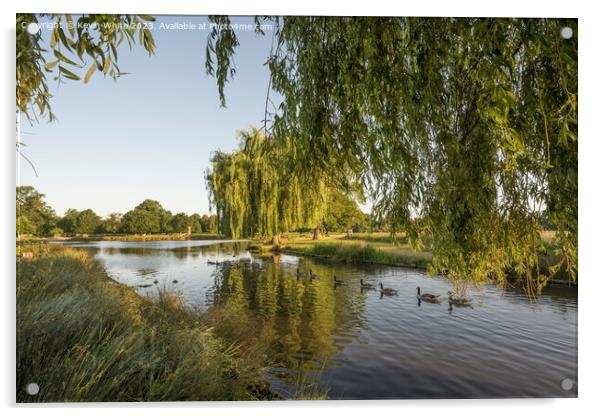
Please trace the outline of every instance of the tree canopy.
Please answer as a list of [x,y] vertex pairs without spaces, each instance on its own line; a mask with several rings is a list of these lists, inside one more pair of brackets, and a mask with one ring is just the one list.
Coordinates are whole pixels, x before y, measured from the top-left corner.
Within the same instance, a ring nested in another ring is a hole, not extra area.
[[[398,18],[289,16],[257,18],[274,22],[274,49],[265,52],[273,89],[283,98],[276,112],[265,117],[273,120],[267,127],[268,136],[290,148],[288,164],[291,169],[320,171],[330,175],[353,175],[370,193],[376,214],[387,219],[395,231],[405,231],[416,248],[428,241],[433,251],[433,271],[446,273],[453,278],[480,282],[491,279],[505,283],[508,268],[515,268],[532,289],[540,289],[546,278],[538,273],[537,262],[541,246],[539,212],[546,208],[549,220],[558,228],[557,237],[564,253],[564,264],[575,274],[577,267],[577,21],[567,19]],[[207,46],[209,74],[216,74],[220,96],[231,76],[238,42],[227,17],[220,17]],[[569,40],[560,36],[562,27],[570,27],[574,34]]]
[[69,209],[65,214],[58,222],[59,227],[67,234],[73,235],[94,234],[101,231],[102,223],[102,218],[95,213],[92,209],[87,209],[80,212],[74,209]]
[[164,209],[158,201],[147,199],[133,209],[124,214],[121,221],[122,228],[122,232],[133,234],[162,233],[166,233],[172,231],[170,221],[172,216],[171,212]]
[[317,226],[323,215],[326,187],[323,181],[308,182],[305,177],[300,175],[290,175],[287,171],[284,159],[288,150],[281,147],[279,143],[267,138],[257,129],[240,132],[240,150],[231,153],[215,152],[211,159],[211,168],[206,171],[207,186],[210,194],[210,201],[216,210],[219,231],[229,237],[236,238],[254,236],[275,236],[277,241],[280,233],[297,228]]
[[56,223],[56,215],[53,209],[44,201],[45,195],[39,192],[31,186],[21,186],[16,188],[16,231],[18,235],[25,234],[43,236],[49,233],[51,229],[55,227]]

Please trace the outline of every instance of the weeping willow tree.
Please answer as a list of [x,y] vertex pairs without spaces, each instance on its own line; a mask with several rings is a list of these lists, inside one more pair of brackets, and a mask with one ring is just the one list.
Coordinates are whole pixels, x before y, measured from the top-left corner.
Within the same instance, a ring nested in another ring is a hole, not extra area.
[[[505,283],[509,269],[519,274],[529,292],[539,292],[548,278],[540,272],[538,258],[543,248],[538,218],[544,209],[557,229],[556,241],[563,254],[561,264],[575,279],[577,264],[577,20],[563,19],[391,18],[315,17],[256,17],[256,23],[274,24],[274,31],[262,33],[273,38],[273,48],[266,52],[272,87],[283,99],[276,113],[265,116],[272,121],[265,127],[271,136],[291,150],[287,164],[294,170],[318,170],[330,175],[350,175],[370,192],[376,214],[388,220],[394,232],[403,230],[417,249],[427,242],[433,251],[433,272],[444,272],[458,281]],[[207,73],[216,75],[220,97],[225,105],[225,84],[234,73],[234,55],[239,44],[227,16],[211,17],[215,24],[207,45]]]
[[325,182],[314,175],[291,175],[284,160],[289,157],[288,150],[272,139],[268,139],[256,128],[240,133],[241,144],[239,149],[231,153],[215,152],[211,160],[211,167],[206,173],[206,181],[210,196],[210,205],[215,208],[218,220],[218,228],[221,233],[231,238],[272,236],[274,245],[280,244],[280,234],[293,229],[317,226],[323,216],[327,188]]

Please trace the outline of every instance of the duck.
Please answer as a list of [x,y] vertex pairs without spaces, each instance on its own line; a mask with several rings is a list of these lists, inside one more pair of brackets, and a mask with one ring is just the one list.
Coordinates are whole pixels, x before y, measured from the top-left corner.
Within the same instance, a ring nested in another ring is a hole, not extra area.
[[319,275],[313,273],[313,272],[310,268],[309,273],[309,278],[312,280],[319,279]]
[[417,298],[420,300],[433,303],[439,303],[439,299],[438,299],[440,295],[435,295],[427,293],[421,294],[420,287],[417,287]]
[[380,285],[380,291],[382,295],[389,295],[387,296],[397,295],[398,293],[398,291],[391,288],[385,288],[382,283],[378,284]]
[[454,294],[450,291],[448,291],[448,301],[450,305],[454,304],[452,305],[459,307],[472,307],[472,300],[470,299],[459,296],[454,296]]
[[360,285],[361,289],[373,290],[374,289],[374,285],[368,283],[364,283],[363,279],[360,279]]
[[334,279],[334,284],[337,285],[345,285],[346,283],[342,280],[338,280],[335,274]]

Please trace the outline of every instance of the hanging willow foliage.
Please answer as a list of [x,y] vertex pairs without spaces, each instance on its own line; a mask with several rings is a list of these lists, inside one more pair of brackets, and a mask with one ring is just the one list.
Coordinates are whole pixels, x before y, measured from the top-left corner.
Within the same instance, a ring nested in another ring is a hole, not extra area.
[[[557,229],[556,239],[564,254],[562,262],[575,279],[577,263],[577,20],[557,19],[395,18],[313,17],[256,17],[258,23],[273,23],[274,49],[266,52],[273,89],[282,96],[282,102],[269,127],[270,134],[291,151],[286,162],[294,171],[313,170],[334,176],[347,175],[362,182],[373,198],[375,212],[392,223],[393,231],[405,231],[417,248],[427,243],[434,253],[433,271],[446,273],[453,278],[478,283],[493,280],[503,284],[510,268],[521,276],[529,291],[540,291],[547,279],[539,272],[538,258],[542,250],[539,218],[543,209]],[[222,95],[238,44],[227,17],[211,18],[218,23],[208,41],[208,66],[220,74],[218,85]],[[574,31],[570,39],[561,38],[559,31],[567,25]],[[217,38],[230,40],[216,45]]]
[[284,149],[274,140],[268,139],[257,129],[240,132],[241,143],[239,150],[231,153],[215,152],[211,160],[211,167],[206,173],[205,177],[210,196],[210,205],[216,209],[219,231],[230,238],[277,236],[286,231],[299,228],[317,226],[323,216],[326,197],[326,184],[318,178],[313,177],[311,181],[302,179],[307,177],[289,174],[285,163],[288,151]]

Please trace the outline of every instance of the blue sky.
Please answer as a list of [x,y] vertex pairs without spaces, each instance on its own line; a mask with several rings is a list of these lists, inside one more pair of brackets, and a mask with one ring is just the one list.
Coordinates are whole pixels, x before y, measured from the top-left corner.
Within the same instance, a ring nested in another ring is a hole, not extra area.
[[[114,81],[96,72],[88,83],[69,81],[58,86],[51,76],[48,80],[53,96],[51,103],[58,120],[50,124],[44,121],[31,125],[22,117],[21,140],[27,144],[23,151],[35,164],[39,176],[22,160],[18,177],[19,185],[31,185],[46,195],[47,202],[61,215],[70,207],[80,210],[91,208],[103,217],[112,212],[126,212],[147,198],[158,200],[171,212],[206,213],[209,209],[203,176],[213,150],[233,150],[238,144],[236,131],[262,122],[269,75],[264,64],[271,45],[271,31],[258,38],[253,31],[237,30],[240,46],[235,58],[237,74],[227,87],[227,108],[220,108],[216,82],[205,74],[205,46],[209,30],[167,30],[158,28],[160,23],[187,22],[202,23],[207,21],[206,17],[158,16],[153,34],[157,48],[155,55],[151,57],[139,46],[130,51],[126,43],[118,49],[120,70],[131,73]],[[234,18],[233,22],[252,22],[252,18]],[[42,27],[43,35],[48,41],[49,32]]]

